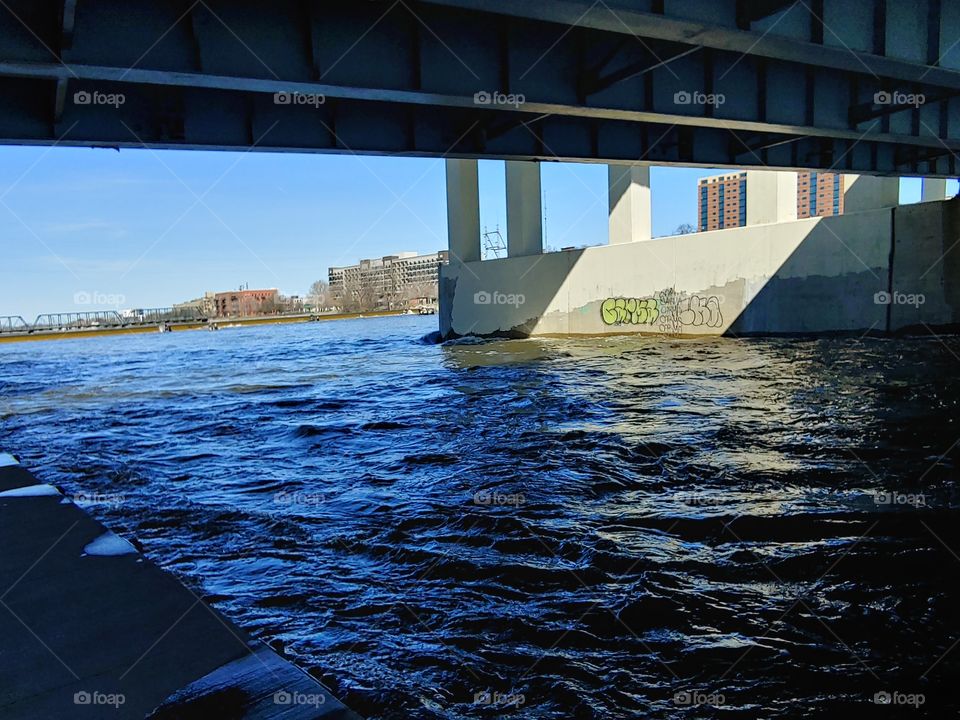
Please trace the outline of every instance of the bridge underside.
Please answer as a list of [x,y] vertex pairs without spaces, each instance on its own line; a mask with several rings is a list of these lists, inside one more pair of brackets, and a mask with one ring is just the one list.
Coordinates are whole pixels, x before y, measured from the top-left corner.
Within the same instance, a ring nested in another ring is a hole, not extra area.
[[942,0],[635,0],[630,2],[575,0],[407,0],[333,3],[306,0],[4,0],[0,14],[0,142],[92,146],[278,150],[489,158],[812,168],[894,175],[957,176],[960,139],[960,5]]

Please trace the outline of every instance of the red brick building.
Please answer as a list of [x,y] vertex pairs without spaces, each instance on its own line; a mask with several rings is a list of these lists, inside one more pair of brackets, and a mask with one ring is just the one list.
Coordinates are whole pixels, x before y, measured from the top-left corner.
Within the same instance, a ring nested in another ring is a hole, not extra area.
[[802,218],[843,214],[844,177],[840,174],[825,172],[799,172],[798,177],[798,195],[797,210],[798,218]]
[[698,231],[715,230],[746,225],[746,171],[731,174],[701,178],[698,184]]
[[272,289],[248,289],[217,293],[214,297],[216,317],[244,317],[275,314],[280,307],[278,289]]

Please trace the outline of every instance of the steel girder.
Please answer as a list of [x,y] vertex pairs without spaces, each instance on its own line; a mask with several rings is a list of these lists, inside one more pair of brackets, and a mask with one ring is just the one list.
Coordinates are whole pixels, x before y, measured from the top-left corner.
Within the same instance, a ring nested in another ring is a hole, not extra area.
[[166,147],[372,153],[404,155],[833,169],[851,172],[956,176],[960,136],[960,5],[936,0],[634,0],[424,0],[328,2],[298,0],[2,0],[0,8],[0,142],[119,147]]

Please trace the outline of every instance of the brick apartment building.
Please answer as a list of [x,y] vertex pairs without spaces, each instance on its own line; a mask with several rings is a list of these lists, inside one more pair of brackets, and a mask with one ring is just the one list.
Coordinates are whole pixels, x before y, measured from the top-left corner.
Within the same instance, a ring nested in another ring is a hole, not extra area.
[[798,176],[798,201],[797,210],[799,218],[834,215],[843,214],[844,184],[843,175],[837,173],[819,172],[800,172]]
[[698,231],[715,230],[746,225],[747,172],[738,172],[724,175],[701,178],[698,184]]
[[214,297],[215,313],[217,317],[243,317],[274,314],[280,307],[279,291],[275,288],[272,289],[247,289],[216,293]]
[[[700,179],[698,185],[698,232],[742,226],[746,225],[747,173],[743,171]],[[843,214],[843,178],[842,174],[823,172],[801,172],[796,174],[798,182],[797,199],[797,217],[802,218]]]

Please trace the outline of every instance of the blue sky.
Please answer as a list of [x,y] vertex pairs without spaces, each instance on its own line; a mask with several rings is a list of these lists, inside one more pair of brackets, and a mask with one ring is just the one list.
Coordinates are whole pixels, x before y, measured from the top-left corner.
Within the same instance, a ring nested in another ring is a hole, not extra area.
[[[443,160],[331,155],[82,149],[76,148],[0,147],[0,315],[23,315],[29,322],[39,313],[134,307],[159,307],[248,283],[252,287],[277,287],[286,294],[303,294],[314,280],[326,279],[328,267],[404,250],[430,252],[447,247]],[[607,220],[606,168],[602,165],[543,163],[542,183],[546,205],[546,244],[554,248],[606,242]],[[680,223],[696,223],[696,180],[719,171],[678,168],[653,168],[654,235],[670,234]],[[506,234],[503,162],[482,161],[480,172],[482,225]],[[904,180],[901,189],[902,203],[919,200],[919,180]],[[76,305],[77,296],[99,302]]]

